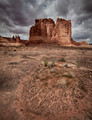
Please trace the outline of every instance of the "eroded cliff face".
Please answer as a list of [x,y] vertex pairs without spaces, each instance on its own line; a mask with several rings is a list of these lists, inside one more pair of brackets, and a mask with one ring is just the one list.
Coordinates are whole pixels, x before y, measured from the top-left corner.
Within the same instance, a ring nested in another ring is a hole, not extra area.
[[44,43],[49,42],[47,43],[51,42],[52,33],[55,25],[54,21],[51,19],[36,19],[35,22],[35,26],[33,26],[31,27],[29,37],[30,37],[29,40],[30,42],[37,43]]
[[71,22],[70,20],[68,21],[64,19],[60,18],[57,19],[56,24],[52,19],[48,18],[50,19],[36,19],[35,22],[35,26],[32,26],[30,29],[29,38],[29,42],[32,43],[56,43],[62,45],[70,45],[71,43]]
[[50,19],[51,18],[47,19],[36,19],[35,22],[35,26],[32,26],[30,29],[29,35],[29,39],[28,44],[34,43],[38,44],[41,43],[45,43],[49,44],[49,43],[61,45],[70,45],[77,46],[84,45],[88,45],[85,41],[81,42],[77,42],[72,39],[71,34],[71,20],[64,20],[66,19],[59,18],[56,20],[56,24],[53,20],[54,19]]

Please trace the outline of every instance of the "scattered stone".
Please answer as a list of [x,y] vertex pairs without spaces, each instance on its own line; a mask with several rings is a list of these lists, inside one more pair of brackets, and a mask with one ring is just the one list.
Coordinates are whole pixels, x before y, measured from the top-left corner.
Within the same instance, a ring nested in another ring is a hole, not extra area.
[[50,73],[55,73],[55,71],[56,70],[52,69],[51,68]]
[[13,51],[17,51],[15,48]]
[[54,67],[54,62],[50,62],[49,64],[48,62],[48,67],[50,68]]
[[68,68],[69,68],[68,64],[65,64],[65,67]]

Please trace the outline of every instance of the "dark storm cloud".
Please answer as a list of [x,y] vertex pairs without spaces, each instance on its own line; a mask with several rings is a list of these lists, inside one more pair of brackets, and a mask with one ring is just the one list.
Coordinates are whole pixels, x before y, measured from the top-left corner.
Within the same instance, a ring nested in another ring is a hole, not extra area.
[[[0,18],[1,16],[0,21],[6,23],[4,24],[9,23],[10,23],[11,19],[14,25],[16,25],[23,26],[21,25],[25,26],[29,25],[32,21],[31,19],[33,19],[30,17],[36,17],[36,11],[32,10],[34,9],[35,6],[36,8],[36,0],[4,0],[4,1],[2,0],[2,2],[0,2],[0,11],[2,14],[1,13]],[[3,18],[7,17],[8,18],[7,20]],[[31,6],[30,8],[32,9],[29,9],[29,4]]]
[[[6,14],[9,18],[10,19],[12,20],[15,25],[22,25],[20,26],[24,25],[25,26],[29,24],[29,18],[27,13],[28,11],[27,5],[26,7],[25,4],[24,5],[23,0],[17,0],[19,1],[15,0],[8,0],[9,4],[9,6],[6,10],[6,12],[5,10]],[[30,10],[30,14],[31,16],[31,12]]]
[[68,9],[70,1],[71,0],[58,0],[57,4],[56,5],[56,10],[58,15],[66,16],[68,13]]
[[34,6],[36,6],[37,2],[37,0],[25,0],[25,3],[32,4]]
[[55,7],[57,14],[57,15],[66,17],[67,16],[68,16],[71,11],[72,13],[72,15],[70,19],[73,18],[74,15],[75,17],[76,22],[80,23],[83,22],[91,17],[92,17],[92,0],[57,0],[56,7]]
[[[90,5],[91,7],[92,5],[92,1],[90,0],[82,0],[80,3],[79,1],[80,5],[78,3],[77,7],[75,4],[74,7],[74,12],[77,16],[76,17],[76,22],[79,24],[83,23],[81,22],[86,22],[87,21],[91,18],[92,20],[92,8],[91,10],[92,7],[90,9]],[[78,9],[78,10],[77,11],[77,9]]]
[[34,24],[34,20],[37,18],[51,17],[51,18],[55,19],[59,17],[62,17],[66,19],[70,19],[72,20],[73,32],[73,38],[76,40],[89,40],[91,43],[92,37],[92,0],[0,0],[0,33],[6,34],[6,32],[13,35],[14,34],[26,34],[27,38],[28,36],[28,34],[27,33],[31,25]]
[[[56,7],[55,7],[57,14],[57,16],[61,16],[67,19],[67,18],[72,20],[73,32],[73,37],[75,40],[79,40],[79,41],[84,39],[85,40],[90,40],[88,41],[92,42],[92,0],[58,0],[56,4]],[[75,28],[73,27],[77,26],[77,28]]]
[[83,7],[86,12],[88,13],[92,13],[92,0],[84,0],[84,7]]
[[[35,5],[37,5],[36,0],[1,0],[0,3],[0,14],[1,12],[0,16],[0,32],[3,33],[4,31],[5,30],[5,34],[6,32],[6,31],[10,33],[17,33],[15,34],[19,33],[20,34],[26,33],[28,32],[24,30],[26,29],[22,30],[21,27],[23,26],[27,27],[28,25],[32,26],[30,25],[34,23],[33,22],[37,15],[37,11],[36,10],[37,6]],[[1,30],[3,28],[4,30]]]
[[29,32],[24,30],[26,29],[14,28],[16,29],[10,29],[10,32],[18,34],[22,34],[20,33],[24,34],[27,34]]

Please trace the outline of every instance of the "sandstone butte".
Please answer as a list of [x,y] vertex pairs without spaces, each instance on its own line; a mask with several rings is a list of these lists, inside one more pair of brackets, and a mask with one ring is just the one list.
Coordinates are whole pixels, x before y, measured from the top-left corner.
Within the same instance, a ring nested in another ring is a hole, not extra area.
[[11,38],[1,37],[0,35],[0,45],[7,46],[23,46],[28,45],[30,46],[32,44],[52,44],[64,46],[73,46],[88,45],[85,41],[79,42],[74,41],[72,38],[71,33],[72,29],[71,24],[71,20],[67,20],[60,18],[57,19],[56,23],[52,20],[54,19],[48,18],[50,19],[44,18],[46,19],[36,19],[35,21],[35,25],[30,28],[29,35],[29,40],[21,40],[19,36],[14,37],[14,36]]
[[32,26],[30,29],[29,35],[29,39],[28,44],[34,43],[38,44],[41,43],[45,43],[49,44],[49,43],[61,45],[65,46],[66,45],[77,45],[75,46],[84,45],[88,45],[85,41],[79,42],[77,42],[72,39],[71,32],[72,31],[71,28],[72,30],[71,24],[71,20],[67,20],[60,18],[57,19],[56,23],[52,20],[54,19],[48,18],[50,19],[45,18],[47,19],[36,19],[35,22],[35,26]]

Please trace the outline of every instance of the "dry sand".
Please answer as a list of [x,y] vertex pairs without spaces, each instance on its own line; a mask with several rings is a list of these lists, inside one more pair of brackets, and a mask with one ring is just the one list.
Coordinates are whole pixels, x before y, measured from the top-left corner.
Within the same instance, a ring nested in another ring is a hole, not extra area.
[[0,120],[92,120],[92,107],[91,103],[92,99],[92,93],[91,95],[92,89],[92,50],[90,49],[74,49],[58,47],[48,46],[32,46],[30,47],[0,47]]

